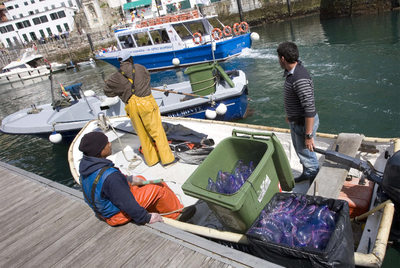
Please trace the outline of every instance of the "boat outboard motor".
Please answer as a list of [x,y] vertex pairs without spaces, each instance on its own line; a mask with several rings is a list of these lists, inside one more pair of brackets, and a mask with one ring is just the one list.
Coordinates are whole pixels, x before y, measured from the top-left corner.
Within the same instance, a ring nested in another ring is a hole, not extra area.
[[400,151],[396,152],[393,156],[391,156],[387,162],[385,167],[383,176],[378,174],[377,173],[374,168],[369,162],[351,157],[347,155],[335,151],[329,150],[325,150],[314,148],[315,152],[325,155],[325,159],[362,171],[366,178],[379,184],[387,195],[392,201],[395,205],[395,206],[400,208]]
[[327,150],[325,151],[314,147],[315,152],[325,155],[325,158],[334,162],[348,166],[362,171],[366,178],[377,183],[382,189],[387,196],[393,203],[395,207],[395,214],[393,220],[391,232],[391,240],[395,240],[395,242],[399,242],[400,238],[400,228],[399,230],[400,222],[400,151],[398,151],[389,158],[386,164],[384,171],[383,176],[377,174],[372,165],[368,162],[345,155],[335,151]]
[[399,151],[389,158],[386,164],[384,171],[382,183],[381,185],[384,191],[397,207],[400,208],[400,155],[400,151]]

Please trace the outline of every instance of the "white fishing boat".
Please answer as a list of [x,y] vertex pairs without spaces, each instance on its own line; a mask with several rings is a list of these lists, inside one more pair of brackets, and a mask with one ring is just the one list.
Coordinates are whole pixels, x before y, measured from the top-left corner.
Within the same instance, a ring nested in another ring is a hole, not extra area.
[[80,67],[90,66],[93,67],[96,65],[95,60],[92,58],[91,58],[87,61],[78,62],[77,65]]
[[[115,30],[114,34],[117,42],[118,50],[101,50],[96,54],[96,58],[109,63],[119,68],[118,56],[121,50],[125,50],[130,52],[135,63],[141,64],[151,71],[180,67],[196,64],[215,61],[222,61],[238,55],[246,48],[250,48],[253,40],[257,40],[260,38],[256,32],[250,33],[248,24],[246,22],[236,23],[232,26],[224,25],[214,16],[203,17],[197,10],[192,10],[188,12],[141,20],[131,26]],[[218,26],[213,26],[210,21],[218,22]]]
[[[292,174],[300,175],[302,169],[292,144],[289,130],[269,127],[228,122],[210,121],[188,118],[162,118],[168,139],[172,139],[170,130],[177,127],[203,134],[206,138],[214,140],[215,146],[211,153],[209,147],[198,148],[202,152],[180,150],[179,145],[186,142],[178,139],[171,147],[180,160],[173,165],[165,167],[159,164],[151,167],[147,166],[138,150],[140,143],[128,117],[102,117],[97,120],[90,121],[78,134],[71,144],[68,153],[69,168],[75,180],[79,185],[79,164],[83,153],[77,149],[84,134],[94,131],[104,131],[112,145],[113,154],[109,157],[125,175],[141,175],[150,180],[163,179],[176,194],[184,206],[196,206],[196,214],[187,222],[181,222],[165,218],[164,222],[186,231],[210,238],[214,241],[224,241],[228,243],[248,245],[249,241],[243,228],[244,219],[240,215],[242,207],[250,205],[245,211],[257,210],[261,203],[267,201],[282,188],[285,191],[336,200],[346,200],[351,208],[352,196],[340,197],[341,193],[346,192],[345,181],[347,177],[360,178],[364,176],[375,179],[375,182],[368,181],[367,186],[360,186],[362,192],[367,188],[372,189],[362,197],[369,202],[352,226],[363,234],[355,237],[354,264],[362,266],[372,266],[379,267],[383,262],[394,212],[394,206],[390,200],[382,204],[376,194],[382,186],[386,191],[387,181],[382,183],[381,178],[376,179],[374,175],[384,173],[387,161],[393,159],[399,160],[399,153],[391,157],[400,147],[400,139],[369,138],[359,134],[350,134],[342,133],[338,135],[316,133],[315,146],[326,155],[318,154],[321,169],[313,183],[304,182],[294,185]],[[236,160],[254,160],[255,170],[239,191],[231,195],[213,193],[207,189],[207,178],[213,179],[217,177],[218,170],[227,171],[233,170]],[[233,208],[226,205],[230,199],[238,200],[239,207]],[[243,199],[236,196],[247,192],[254,193]],[[399,197],[391,193],[390,197],[395,203],[399,201]],[[336,152],[325,150],[338,148],[338,157],[332,157]],[[279,259],[264,258],[274,263],[281,263]],[[349,165],[335,164],[339,160]],[[283,261],[290,261],[289,257],[283,257]],[[315,253],[308,260],[312,263]]]
[[[67,64],[63,63],[56,62],[52,62],[50,63],[53,74],[55,72],[66,71],[67,69]],[[50,69],[50,66],[48,66],[48,69]]]
[[0,75],[0,84],[4,84],[23,81],[28,79],[32,79],[43,76],[46,76],[50,74],[50,71],[47,67],[45,63],[41,54],[38,54],[36,50],[32,48],[28,48],[30,49],[26,49],[20,58],[16,60],[11,62],[7,65],[2,68]]

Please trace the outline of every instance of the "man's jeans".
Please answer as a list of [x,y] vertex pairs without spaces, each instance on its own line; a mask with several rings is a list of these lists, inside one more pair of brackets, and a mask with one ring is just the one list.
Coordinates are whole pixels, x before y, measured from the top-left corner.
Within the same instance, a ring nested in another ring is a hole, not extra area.
[[[292,141],[296,152],[300,160],[300,162],[303,166],[303,174],[308,177],[311,176],[315,176],[319,170],[319,165],[317,157],[315,152],[312,152],[306,148],[305,143],[305,125],[298,125],[293,122],[288,123],[290,126]],[[313,133],[314,138],[319,125],[319,118],[317,113],[314,118]]]

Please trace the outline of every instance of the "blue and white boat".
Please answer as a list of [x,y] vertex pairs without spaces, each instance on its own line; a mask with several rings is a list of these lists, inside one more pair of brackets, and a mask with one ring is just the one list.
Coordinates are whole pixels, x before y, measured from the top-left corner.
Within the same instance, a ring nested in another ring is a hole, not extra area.
[[[232,27],[223,25],[215,16],[202,17],[196,9],[187,13],[181,14],[174,16],[171,15],[152,19],[143,20],[128,28],[118,29],[114,32],[119,49],[115,51],[101,51],[96,55],[96,59],[102,60],[119,68],[118,56],[121,50],[127,50],[131,52],[134,62],[143,65],[148,69],[153,71],[215,61],[213,60],[222,61],[238,55],[246,48],[250,48],[252,44],[252,40],[259,40],[258,34],[254,32],[250,34],[247,22],[235,23]],[[215,27],[209,21],[220,23],[221,28]]]

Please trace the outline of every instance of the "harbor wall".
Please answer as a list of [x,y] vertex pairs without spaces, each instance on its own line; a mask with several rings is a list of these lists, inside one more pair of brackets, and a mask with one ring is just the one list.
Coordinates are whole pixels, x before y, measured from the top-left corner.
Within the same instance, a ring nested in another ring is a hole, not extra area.
[[[252,25],[256,25],[262,23],[272,23],[288,19],[292,17],[298,17],[310,14],[320,14],[321,19],[348,16],[353,16],[367,14],[375,14],[391,10],[399,7],[400,0],[240,0],[243,17],[243,20]],[[239,15],[238,0],[229,0],[227,1],[216,2],[202,8],[205,14],[217,14],[223,23],[230,24],[239,21],[240,17]]]

